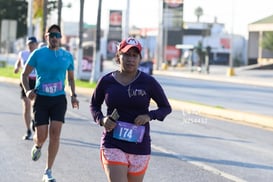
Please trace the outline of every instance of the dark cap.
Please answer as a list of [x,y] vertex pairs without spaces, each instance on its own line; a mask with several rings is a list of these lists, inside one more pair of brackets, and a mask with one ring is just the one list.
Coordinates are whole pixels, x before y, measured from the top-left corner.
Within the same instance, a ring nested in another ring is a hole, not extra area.
[[51,32],[52,29],[57,29],[60,33],[61,31],[61,29],[59,25],[55,24],[51,25],[49,28],[48,26],[47,32]]
[[33,43],[37,43],[37,41],[36,37],[32,36],[33,37],[28,37],[27,40],[26,44],[27,43],[28,44]]

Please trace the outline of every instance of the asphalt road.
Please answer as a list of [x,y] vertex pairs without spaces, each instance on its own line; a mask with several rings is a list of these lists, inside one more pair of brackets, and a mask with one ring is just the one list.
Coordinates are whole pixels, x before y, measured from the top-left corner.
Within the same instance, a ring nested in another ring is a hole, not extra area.
[[273,99],[273,87],[265,87],[250,85],[232,83],[215,81],[195,79],[178,77],[171,76],[153,75],[161,84],[170,98],[183,101],[202,104],[214,107],[219,107],[227,109],[231,109],[240,111],[245,112],[257,113],[262,115],[273,116],[272,108],[273,108]]
[[[152,153],[152,158],[144,181],[150,182],[167,181],[182,182],[180,181],[193,182],[201,182],[205,181],[218,182],[224,182],[233,181],[242,182],[246,181],[253,182],[260,181],[267,182],[271,182],[273,178],[273,143],[272,139],[273,135],[273,131],[237,124],[232,122],[208,118],[198,114],[198,112],[186,112],[182,110],[174,110],[172,114],[168,116],[164,122],[151,121]],[[97,182],[107,181],[101,167],[99,159],[99,145],[102,128],[93,123],[89,109],[89,101],[90,97],[86,95],[80,95],[80,110],[74,110],[69,107],[66,117],[66,123],[63,128],[61,139],[61,147],[54,166],[53,173],[59,182],[73,182],[78,181],[83,182],[92,181]],[[45,164],[46,149],[47,143],[43,146],[41,159],[36,162],[31,161],[30,156],[30,151],[33,144],[32,141],[23,141],[21,138],[24,132],[24,127],[21,114],[22,110],[21,103],[19,96],[19,86],[7,83],[0,83],[0,93],[2,97],[0,105],[0,148],[0,157],[1,161],[0,166],[1,181],[16,182],[26,181],[33,182],[40,181]]]

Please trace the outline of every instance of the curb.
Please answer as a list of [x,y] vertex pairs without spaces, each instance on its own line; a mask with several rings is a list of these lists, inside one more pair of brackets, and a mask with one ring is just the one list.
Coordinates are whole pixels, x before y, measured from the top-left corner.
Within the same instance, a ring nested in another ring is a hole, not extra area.
[[19,79],[14,78],[2,77],[0,75],[0,82],[5,82],[9,83],[18,84],[20,83]]
[[198,104],[194,104],[182,101],[180,101],[169,99],[170,104],[172,105],[173,109],[177,109],[183,111],[187,111],[190,113],[196,113],[200,115],[204,115],[232,120],[232,121],[241,123],[250,124],[266,128],[270,128],[273,129],[273,117],[269,116],[252,113],[247,112],[243,112],[235,110],[219,108],[211,107]]

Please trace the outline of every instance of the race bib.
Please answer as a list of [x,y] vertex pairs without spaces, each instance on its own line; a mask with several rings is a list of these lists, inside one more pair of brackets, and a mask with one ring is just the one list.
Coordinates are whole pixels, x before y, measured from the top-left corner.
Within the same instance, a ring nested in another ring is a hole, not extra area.
[[126,141],[139,143],[142,142],[145,131],[145,127],[143,126],[138,126],[130,123],[119,121],[115,122],[117,123],[116,127],[114,128],[113,137],[120,140],[124,140]]
[[62,83],[61,81],[59,82],[51,83],[47,83],[42,85],[43,92],[52,94],[62,90]]

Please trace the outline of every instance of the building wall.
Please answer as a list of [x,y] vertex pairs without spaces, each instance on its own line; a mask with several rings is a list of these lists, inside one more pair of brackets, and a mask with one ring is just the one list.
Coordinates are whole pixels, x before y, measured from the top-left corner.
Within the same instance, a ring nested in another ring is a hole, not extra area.
[[247,64],[247,45],[246,40],[243,36],[226,34],[224,31],[224,25],[217,23],[185,23],[187,28],[186,32],[183,38],[183,44],[197,46],[199,41],[201,41],[204,49],[208,46],[212,48],[211,50],[212,54],[211,58],[211,62],[215,64],[229,64],[229,60],[228,58],[232,50],[232,56],[235,63],[236,61],[236,65],[243,65]]
[[249,32],[248,48],[248,59],[257,59],[258,57],[258,49],[257,45],[259,44],[259,33],[257,32]]
[[259,63],[264,64],[264,63],[273,62],[272,60],[273,56],[273,52],[262,48],[260,42],[262,42],[264,34],[264,32],[269,31],[273,31],[273,23],[271,19],[272,17],[270,16],[256,22],[248,25],[249,38],[248,45],[248,55],[247,53],[248,64],[255,64]]

